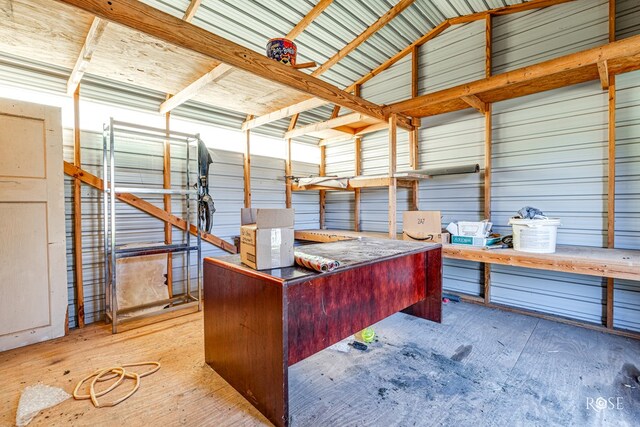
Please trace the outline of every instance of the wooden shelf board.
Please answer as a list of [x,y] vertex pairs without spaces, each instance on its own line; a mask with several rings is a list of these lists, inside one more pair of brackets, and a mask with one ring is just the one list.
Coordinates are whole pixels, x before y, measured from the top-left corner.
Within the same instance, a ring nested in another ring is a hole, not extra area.
[[[370,188],[383,188],[389,186],[390,180],[388,176],[359,176],[349,178],[349,180],[346,188],[342,188],[320,185],[309,185],[301,186],[295,183],[292,184],[292,191],[316,191],[320,190],[329,191],[354,191],[355,189]],[[396,178],[397,186],[405,188],[412,188],[412,184],[415,182],[426,178],[426,176],[406,173],[402,173],[402,177]]]
[[[537,269],[631,280],[640,280],[640,251],[636,250],[614,249],[558,245],[555,254],[539,254],[520,252],[510,249],[499,249],[487,250],[483,248],[446,244],[443,247],[443,256],[446,258]],[[295,232],[296,239],[323,242],[342,240],[365,237],[388,238],[387,233],[358,232],[339,230],[303,230]]]
[[350,113],[323,122],[315,123],[289,131],[285,135],[285,139],[289,139],[306,135],[316,137],[325,140],[333,140],[353,137],[358,133],[367,128],[373,125],[386,123],[377,119],[358,113]]

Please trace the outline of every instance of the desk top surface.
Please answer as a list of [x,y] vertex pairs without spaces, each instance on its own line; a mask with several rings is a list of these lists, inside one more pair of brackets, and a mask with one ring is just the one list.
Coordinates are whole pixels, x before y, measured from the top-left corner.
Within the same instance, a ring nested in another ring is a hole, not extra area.
[[274,269],[257,271],[241,263],[239,255],[234,255],[211,258],[205,258],[205,262],[224,263],[237,270],[243,270],[250,274],[258,274],[270,276],[281,281],[292,281],[322,274],[331,274],[345,268],[380,261],[399,256],[431,250],[441,249],[441,244],[428,244],[420,242],[367,238],[360,239],[298,246],[294,250],[311,255],[319,256],[339,261],[341,266],[332,272],[328,273],[322,273],[296,266]]

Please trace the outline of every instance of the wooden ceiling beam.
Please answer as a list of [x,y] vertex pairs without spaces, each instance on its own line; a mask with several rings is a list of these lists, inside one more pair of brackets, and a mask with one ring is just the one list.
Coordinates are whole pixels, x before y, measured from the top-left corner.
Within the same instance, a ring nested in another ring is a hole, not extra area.
[[88,32],[78,58],[67,82],[67,94],[70,95],[74,94],[84,75],[88,67],[93,55],[104,32],[108,22],[97,17],[95,17]]
[[[168,112],[191,99],[203,90],[206,86],[220,80],[233,71],[233,67],[223,63],[218,65],[206,74],[202,76],[177,93],[170,99],[160,105],[159,113],[163,114]],[[286,38],[293,40],[298,35],[325,9],[331,4],[333,0],[322,0],[287,34]],[[192,0],[183,19],[183,20],[189,23],[195,14],[195,11],[200,4],[202,0]],[[246,130],[243,126],[242,130]]]
[[210,71],[165,101],[160,105],[159,112],[163,115],[194,97],[197,94],[208,85],[220,80],[230,73],[234,69],[230,65],[224,64],[220,64]]
[[[609,75],[636,70],[640,68],[640,62],[636,60],[640,57],[640,34],[606,45],[571,54],[508,72],[411,99],[395,103],[384,108],[386,115],[395,112],[412,112],[426,106],[451,102],[459,99],[492,91],[507,88],[548,77],[572,71],[586,70],[590,67],[594,69],[598,63],[606,61]],[[485,98],[489,103],[495,100]]]
[[[308,134],[314,132],[316,132],[328,129],[332,129],[362,120],[365,118],[361,113],[355,112],[323,122],[311,124],[300,128],[287,131],[284,137],[286,139],[290,139]],[[351,128],[350,133],[356,132]]]
[[[343,91],[331,84],[270,59],[254,51],[205,30],[136,0],[112,0],[108,2],[101,0],[55,0],[61,3],[73,6],[106,20],[122,25],[163,41],[196,52],[268,80],[282,84],[294,89],[342,106],[380,120],[385,119],[382,107]],[[407,127],[411,127],[410,120],[404,117],[401,123]]]
[[311,10],[311,11],[301,19],[298,23],[285,37],[286,38],[292,40],[296,38],[318,17],[334,0],[320,0]]
[[318,107],[328,104],[330,102],[317,98],[311,98],[287,107],[244,122],[241,129],[244,131],[275,121]]
[[183,20],[187,22],[191,22],[195,15],[200,5],[202,0],[192,0],[187,8],[187,9],[183,18]]
[[322,74],[339,61],[359,46],[373,34],[384,26],[412,4],[416,0],[400,0],[396,5],[389,10],[377,20],[354,39],[341,49],[313,72],[312,76],[318,76]]
[[[446,20],[441,23],[371,71],[343,90],[352,93],[356,85],[361,85],[383,72],[409,54],[417,47],[422,45],[435,38],[452,25],[484,19],[489,14],[505,15],[520,12],[537,8],[541,8],[576,0],[532,0],[526,3],[508,6],[494,9],[458,18],[454,18]],[[329,104],[319,99],[317,104],[307,100],[296,104],[292,105],[258,117],[251,122],[245,122],[242,127],[253,128],[287,117],[292,114],[286,114],[289,109],[298,113]]]

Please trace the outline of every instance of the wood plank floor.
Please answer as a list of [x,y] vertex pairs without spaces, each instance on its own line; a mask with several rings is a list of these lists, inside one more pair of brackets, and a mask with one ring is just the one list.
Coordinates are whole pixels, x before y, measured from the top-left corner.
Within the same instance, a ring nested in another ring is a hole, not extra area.
[[[398,313],[374,326],[380,340],[363,352],[342,344],[323,351],[290,368],[291,410],[294,426],[450,426],[472,425],[510,426],[525,425],[634,426],[640,418],[640,341],[470,304],[459,303],[445,305],[443,324],[436,324]],[[156,360],[162,362],[162,370],[142,379],[140,389],[132,398],[113,408],[95,408],[87,401],[69,400],[40,414],[31,424],[35,426],[91,426],[112,425],[145,426],[149,425],[180,426],[270,425],[268,421],[204,363],[201,313],[114,335],[103,325],[93,325],[64,338],[0,354],[0,426],[13,425],[20,393],[24,387],[38,382],[61,387],[71,392],[77,381],[97,368],[135,361]],[[599,409],[596,404],[598,397],[614,400],[620,408]]]

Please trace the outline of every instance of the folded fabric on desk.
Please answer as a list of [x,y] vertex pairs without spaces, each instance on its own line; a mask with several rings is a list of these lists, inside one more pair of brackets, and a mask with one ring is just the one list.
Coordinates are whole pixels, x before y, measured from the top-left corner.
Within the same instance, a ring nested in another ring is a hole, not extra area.
[[296,264],[306,268],[320,272],[325,272],[332,271],[340,266],[340,262],[336,260],[329,259],[324,257],[307,254],[299,251],[295,251],[294,256]]

